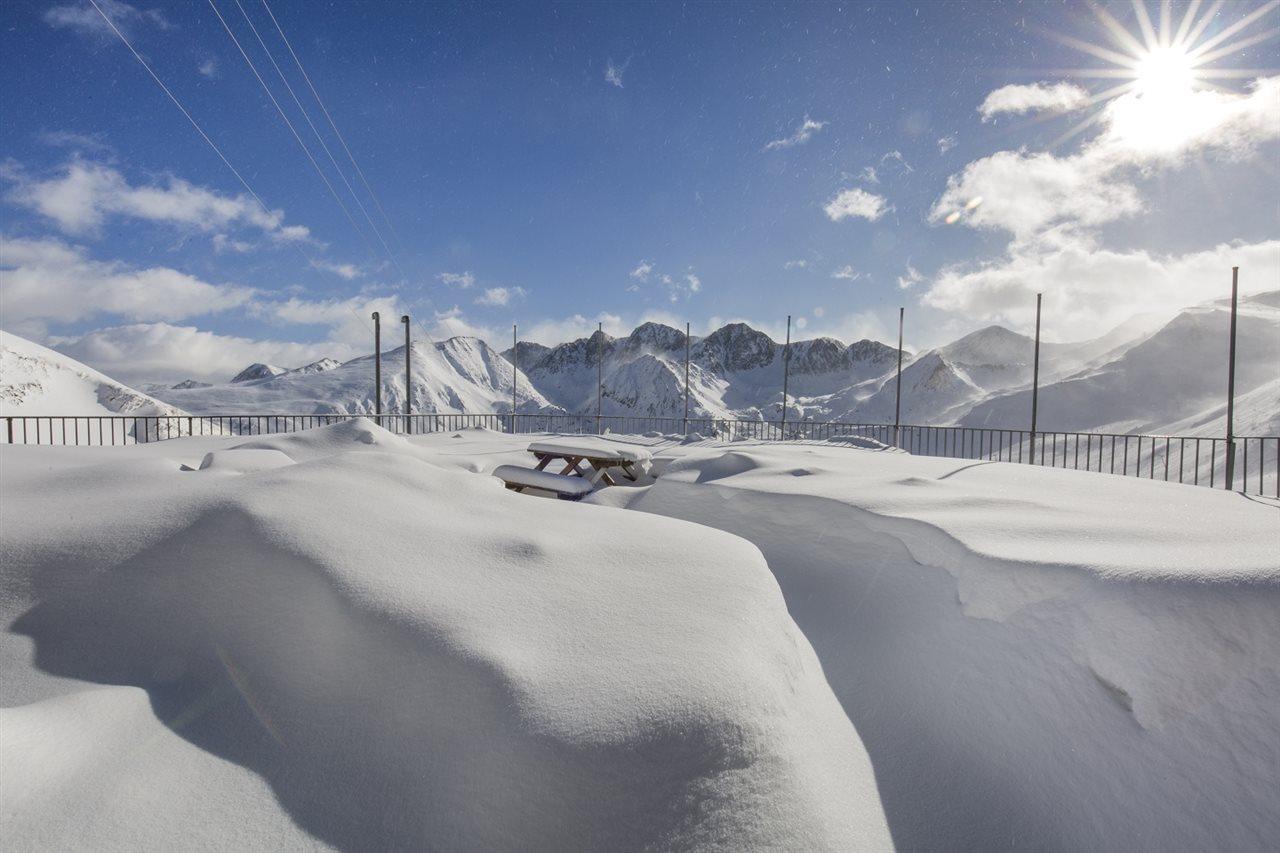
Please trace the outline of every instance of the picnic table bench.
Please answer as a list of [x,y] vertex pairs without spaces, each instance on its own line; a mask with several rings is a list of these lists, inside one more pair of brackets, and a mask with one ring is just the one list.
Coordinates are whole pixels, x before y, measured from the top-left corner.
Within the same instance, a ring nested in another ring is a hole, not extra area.
[[[637,480],[637,466],[647,466],[651,458],[649,452],[642,448],[620,446],[592,437],[573,437],[535,441],[527,447],[538,461],[536,467],[531,469],[515,465],[501,465],[494,469],[493,474],[503,480],[507,488],[519,492],[529,488],[553,492],[562,499],[577,500],[589,493],[599,485],[617,485],[609,471],[616,469],[624,477],[632,481]],[[545,470],[553,461],[561,461],[565,464],[559,473]]]

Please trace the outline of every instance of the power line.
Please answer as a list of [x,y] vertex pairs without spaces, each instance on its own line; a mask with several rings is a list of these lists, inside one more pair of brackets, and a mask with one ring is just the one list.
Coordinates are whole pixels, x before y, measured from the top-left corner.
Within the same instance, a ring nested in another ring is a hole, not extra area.
[[376,194],[373,190],[332,117],[323,102],[310,78],[269,6],[266,0],[261,0],[263,5],[290,53],[303,77],[320,107],[370,196],[374,202],[394,239],[403,251],[403,245]]
[[298,97],[254,24],[239,0],[234,1],[289,94],[298,108],[353,199],[354,199],[365,219],[386,253],[388,258],[401,274],[402,279],[407,280],[407,276],[374,222],[361,199],[355,192],[308,113]]
[[[269,208],[258,194],[173,93],[106,14],[95,0],[88,0],[91,4],[135,58],[189,122],[199,135],[232,173],[261,209],[270,221],[274,221],[277,215]],[[317,268],[317,262],[295,241],[288,242],[298,252],[310,268]],[[356,313],[357,318],[368,328],[368,324]]]
[[246,52],[221,14],[213,0],[207,1],[272,103],[317,173],[347,218],[355,232],[365,244],[371,255],[377,254],[351,215],[345,204],[321,169],[292,123],[276,99]]
[[[172,102],[187,119],[199,135],[215,153],[259,206],[270,221],[275,221],[276,215],[266,204],[238,170],[234,166],[184,106],[106,14],[95,0],[89,0],[107,24]],[[316,267],[316,261],[296,242],[290,241],[290,245],[301,255],[310,267]]]

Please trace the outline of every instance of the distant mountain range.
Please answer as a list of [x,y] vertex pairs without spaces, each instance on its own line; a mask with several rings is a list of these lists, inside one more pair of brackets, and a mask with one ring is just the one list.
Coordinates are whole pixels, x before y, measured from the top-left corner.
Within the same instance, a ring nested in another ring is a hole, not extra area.
[[[551,347],[527,341],[500,353],[478,338],[456,337],[438,343],[413,343],[411,381],[414,412],[509,412],[514,380],[518,412],[595,414],[598,378],[604,415],[680,417],[684,412],[685,352],[689,353],[689,412],[694,417],[777,419],[781,413],[785,347],[751,326],[737,322],[687,342],[682,330],[647,322],[620,339],[601,332]],[[1069,344],[1041,342],[1039,424],[1046,430],[1171,432],[1212,435],[1223,432],[1228,312],[1223,302],[1188,308],[1166,323],[1143,316],[1088,342]],[[5,413],[60,414],[115,406],[192,413],[371,413],[374,409],[372,355],[341,363],[328,358],[294,369],[253,363],[223,385],[188,381],[134,391],[54,351],[6,334],[0,341],[0,401]],[[1024,428],[1029,422],[1033,343],[1030,337],[993,325],[936,349],[904,355],[901,413],[902,423]],[[849,344],[825,336],[790,345],[788,420],[894,421],[897,349],[869,339]],[[1280,433],[1280,295],[1279,291],[1246,298],[1241,303],[1236,385],[1238,434]],[[382,353],[383,411],[403,411],[405,389],[404,347]]]

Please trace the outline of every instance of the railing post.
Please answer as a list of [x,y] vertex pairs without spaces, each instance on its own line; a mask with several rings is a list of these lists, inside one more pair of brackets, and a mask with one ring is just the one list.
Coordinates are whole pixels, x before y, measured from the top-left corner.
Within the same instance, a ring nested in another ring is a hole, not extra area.
[[1226,455],[1225,488],[1230,491],[1234,485],[1235,452],[1233,429],[1237,318],[1238,300],[1238,266],[1232,268],[1232,286],[1229,343],[1227,405],[1226,414]]
[[401,321],[404,325],[405,331],[405,341],[406,393],[404,410],[405,414],[405,430],[407,434],[411,433],[412,395],[411,366],[411,347],[410,318],[407,314],[401,316]]
[[6,417],[7,427],[7,443],[11,445],[14,444],[14,440],[13,417]]
[[380,353],[380,313],[375,311],[371,314],[374,322],[375,350],[374,355],[375,381],[375,393],[374,397],[375,413],[375,422],[381,425],[381,376]]
[[791,315],[787,316],[787,324],[786,341],[784,345],[783,359],[784,363],[784,376],[783,395],[780,428],[780,439],[785,440],[785,430],[786,410],[788,399],[789,361],[790,334],[791,328]]
[[899,435],[900,421],[901,381],[903,354],[903,332],[905,308],[903,305],[900,309],[899,338],[898,345],[896,390],[895,399],[894,447],[900,447]]
[[1037,294],[1036,307],[1035,336],[1033,364],[1033,387],[1030,436],[1030,464],[1035,464],[1035,453],[1037,422],[1038,398],[1038,373],[1040,345],[1041,312],[1042,294]]

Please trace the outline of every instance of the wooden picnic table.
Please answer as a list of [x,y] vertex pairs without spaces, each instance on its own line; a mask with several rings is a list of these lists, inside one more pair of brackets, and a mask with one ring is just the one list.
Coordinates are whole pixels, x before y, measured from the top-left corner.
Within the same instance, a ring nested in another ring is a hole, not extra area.
[[[544,471],[551,462],[560,461],[565,463],[559,474],[567,476],[577,476],[588,480],[593,484],[616,485],[616,481],[609,475],[612,468],[620,471],[621,475],[634,482],[638,479],[635,466],[651,459],[649,452],[641,448],[622,447],[590,437],[569,439],[553,439],[537,441],[530,444],[527,449],[539,460],[535,470]],[[583,469],[584,464],[590,467],[590,471]]]

